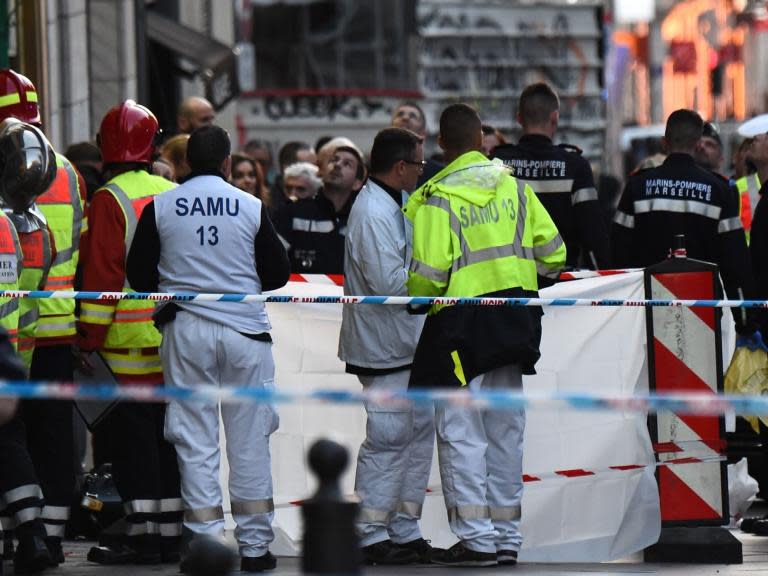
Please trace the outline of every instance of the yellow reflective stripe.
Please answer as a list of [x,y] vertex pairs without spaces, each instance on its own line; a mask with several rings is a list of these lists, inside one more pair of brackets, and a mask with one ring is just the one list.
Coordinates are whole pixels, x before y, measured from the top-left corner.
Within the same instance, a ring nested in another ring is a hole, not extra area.
[[11,93],[13,94],[8,94],[4,96],[0,96],[0,107],[8,106],[20,103],[21,101],[20,95],[17,93]]
[[467,385],[467,384],[462,365],[457,350],[451,351],[451,357],[454,363],[454,373],[457,378],[460,382],[462,387]]
[[102,351],[102,356],[110,368],[115,372],[123,374],[138,375],[157,373],[162,373],[162,364],[159,354],[145,355],[140,354],[141,350],[137,348],[135,352],[121,353]]
[[37,103],[38,101],[38,96],[36,92],[32,91],[28,91],[27,93],[26,91],[26,97],[28,102],[33,102]]

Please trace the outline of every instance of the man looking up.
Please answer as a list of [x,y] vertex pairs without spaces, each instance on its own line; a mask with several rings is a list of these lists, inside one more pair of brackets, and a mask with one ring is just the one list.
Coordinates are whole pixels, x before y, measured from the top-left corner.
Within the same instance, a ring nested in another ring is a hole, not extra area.
[[365,166],[357,149],[349,146],[339,146],[331,156],[322,175],[323,187],[315,197],[284,205],[275,217],[276,227],[288,250],[293,273],[343,274],[344,240],[350,210],[365,177]]
[[[367,434],[358,454],[355,490],[360,499],[361,509],[357,524],[364,561],[369,564],[403,564],[429,560],[432,548],[422,537],[418,525],[430,472],[434,439],[433,409],[418,405],[383,405],[372,401],[365,404],[367,415]],[[421,138],[413,132],[398,128],[387,128],[377,134],[371,152],[371,175],[359,194],[350,213],[345,247],[344,294],[387,295],[406,295],[407,270],[411,251],[411,230],[401,211],[403,201],[414,187],[422,169],[423,154]],[[423,323],[423,317],[409,314],[405,307],[378,307],[375,311],[345,304],[339,344],[339,358],[346,362],[347,372],[357,375],[365,390],[407,391],[413,355]]]

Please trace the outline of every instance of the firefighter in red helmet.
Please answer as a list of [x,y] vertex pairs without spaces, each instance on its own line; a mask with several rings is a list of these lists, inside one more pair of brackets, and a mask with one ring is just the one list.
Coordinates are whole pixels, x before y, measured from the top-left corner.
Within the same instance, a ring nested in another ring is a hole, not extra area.
[[[177,561],[182,511],[175,449],[163,437],[165,404],[120,402],[106,417],[101,425],[111,438],[113,455],[113,476],[126,511],[126,538],[121,546],[92,548],[88,556],[89,560],[100,563],[153,563]],[[176,185],[149,172],[159,127],[157,119],[151,111],[130,99],[108,111],[102,120],[98,138],[108,182],[93,194],[89,211],[90,228],[82,266],[83,290],[108,291],[131,291],[126,279],[125,260],[142,210],[153,197]],[[120,385],[163,385],[163,376],[159,352],[160,336],[151,319],[154,307],[151,301],[126,299],[116,302],[83,300],[78,326],[78,345],[84,356],[97,353],[114,374]]]

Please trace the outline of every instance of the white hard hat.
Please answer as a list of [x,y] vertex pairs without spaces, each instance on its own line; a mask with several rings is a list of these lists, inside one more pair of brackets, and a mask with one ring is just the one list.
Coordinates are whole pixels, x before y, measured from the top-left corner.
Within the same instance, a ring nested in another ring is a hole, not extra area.
[[753,137],[761,134],[768,133],[768,114],[762,114],[751,119],[741,124],[737,131],[740,136],[747,137]]

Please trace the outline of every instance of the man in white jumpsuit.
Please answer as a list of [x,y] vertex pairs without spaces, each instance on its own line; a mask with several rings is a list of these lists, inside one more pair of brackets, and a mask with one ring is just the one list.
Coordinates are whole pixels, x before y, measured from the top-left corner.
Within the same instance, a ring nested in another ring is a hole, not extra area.
[[[366,402],[367,433],[358,455],[355,489],[362,502],[357,526],[364,559],[369,564],[401,564],[429,562],[432,548],[422,537],[418,524],[428,482],[434,443],[434,408],[418,405]],[[401,211],[402,203],[414,186],[422,171],[423,160],[422,139],[412,132],[399,128],[386,128],[376,136],[371,153],[371,175],[359,194],[349,216],[345,247],[345,294],[366,295],[405,295],[410,252],[410,226]],[[413,356],[424,319],[408,313],[405,306],[360,306],[344,305],[338,356],[347,363],[347,371],[357,375],[365,390],[407,390]]]
[[[140,291],[230,292],[256,294],[283,286],[289,277],[288,259],[260,200],[226,183],[231,168],[230,143],[227,132],[215,125],[195,129],[188,142],[187,158],[193,173],[188,180],[165,196],[158,196],[143,211],[127,261],[127,276],[133,288]],[[193,388],[200,385],[270,388],[275,384],[269,321],[262,302],[182,302],[163,305],[154,315],[163,335],[161,354],[167,387]],[[243,571],[252,572],[274,569],[277,563],[268,548],[274,537],[271,525],[274,513],[268,436],[278,428],[278,413],[267,403],[221,404],[230,469],[229,489]],[[219,403],[191,403],[172,401],[167,408],[165,437],[177,447],[184,506],[184,527],[194,534],[223,535],[224,521],[219,475]],[[181,571],[191,570],[182,558]]]

